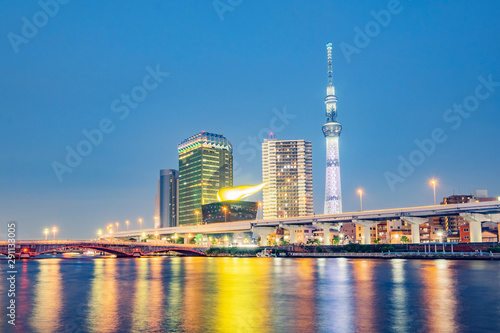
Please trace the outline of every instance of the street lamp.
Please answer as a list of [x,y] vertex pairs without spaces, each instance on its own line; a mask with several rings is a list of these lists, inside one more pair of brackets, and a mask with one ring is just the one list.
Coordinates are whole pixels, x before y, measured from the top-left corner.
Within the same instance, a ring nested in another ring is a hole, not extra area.
[[362,189],[358,189],[358,191],[357,191],[359,195],[360,199],[360,211],[364,210],[362,208],[362,197],[363,193]]
[[177,234],[174,234],[172,237],[173,240],[174,238],[174,243],[177,243],[177,238],[178,238]]
[[[260,217],[263,218],[262,203],[263,202],[258,202],[258,210],[260,210]],[[257,219],[259,219],[259,215],[258,214]],[[499,199],[500,201],[500,198]]]
[[394,237],[396,238],[396,245],[398,243],[398,239],[399,235],[397,234],[396,233]]
[[145,239],[146,235],[146,234],[144,231],[142,234],[142,238]]
[[143,220],[144,219],[140,218],[138,220],[140,227],[141,230],[142,228],[142,224]]
[[430,183],[433,187],[434,201],[434,205],[436,205],[436,187],[437,181],[434,179],[433,178],[430,182]]
[[45,237],[45,241],[47,241],[47,238],[49,231],[48,227],[47,229],[46,227],[44,231]]
[[117,231],[118,233],[119,222],[114,223],[116,224]]
[[442,243],[442,237],[443,233],[442,232],[438,232],[437,235],[438,235],[440,239],[440,243]]
[[101,239],[102,231],[100,228],[98,231],[98,235],[99,239]]
[[196,217],[197,225],[199,225],[199,221],[198,217],[200,213],[198,210],[195,210]]
[[225,218],[225,222],[227,222],[227,209],[225,206],[221,209],[223,209]]
[[55,235],[57,231],[57,228],[55,227],[54,226],[52,230],[53,234],[54,237],[53,238],[55,241]]
[[155,237],[158,241],[158,231],[155,231]]
[[341,240],[342,243],[340,244],[343,245],[343,239],[344,235],[341,233],[339,235],[339,245]]
[[129,229],[129,220],[126,220],[125,222],[127,227],[127,232]]

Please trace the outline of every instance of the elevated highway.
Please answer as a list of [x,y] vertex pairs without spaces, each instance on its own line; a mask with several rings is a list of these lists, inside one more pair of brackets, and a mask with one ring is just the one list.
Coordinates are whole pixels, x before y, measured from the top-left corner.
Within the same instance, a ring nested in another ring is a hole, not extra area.
[[471,242],[481,242],[481,222],[487,221],[500,222],[500,201],[492,201],[488,202],[478,202],[449,205],[438,205],[375,210],[297,217],[256,220],[198,225],[189,225],[167,228],[154,228],[116,232],[114,236],[119,238],[134,237],[139,237],[143,234],[152,235],[156,232],[161,236],[182,235],[187,235],[242,232],[251,231],[260,235],[263,240],[270,234],[274,233],[276,228],[280,227],[291,231],[291,242],[294,242],[295,231],[306,226],[315,226],[324,230],[325,245],[329,245],[329,229],[342,223],[353,222],[363,226],[365,235],[364,239],[369,243],[369,228],[383,221],[400,219],[412,226],[412,240],[419,240],[419,226],[430,218],[444,216],[461,216],[468,221],[471,229]]

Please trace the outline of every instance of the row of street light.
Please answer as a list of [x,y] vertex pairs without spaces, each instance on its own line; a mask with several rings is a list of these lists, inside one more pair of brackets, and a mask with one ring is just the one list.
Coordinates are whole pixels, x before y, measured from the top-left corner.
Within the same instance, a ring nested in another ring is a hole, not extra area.
[[[49,228],[45,228],[44,231],[45,237],[45,241],[47,241],[48,240]],[[51,230],[53,233],[53,240],[55,240],[56,231],[57,233],[58,229],[55,227],[50,228],[53,230]]]
[[[434,205],[436,205],[436,190],[437,180],[435,179],[431,179],[430,181],[430,185],[433,187]],[[363,194],[363,190],[360,188],[358,188],[357,192],[359,196],[360,202],[360,211],[364,210],[363,209],[363,199],[362,201]]]

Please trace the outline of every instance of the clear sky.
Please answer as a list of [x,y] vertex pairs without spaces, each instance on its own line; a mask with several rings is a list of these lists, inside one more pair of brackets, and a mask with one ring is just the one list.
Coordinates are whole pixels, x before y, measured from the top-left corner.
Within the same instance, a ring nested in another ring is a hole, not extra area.
[[[138,216],[144,218],[146,226],[152,227],[159,169],[178,167],[177,143],[202,130],[224,134],[235,146],[235,185],[261,182],[261,153],[256,148],[271,126],[279,139],[305,139],[313,142],[313,156],[315,213],[323,212],[325,143],[321,128],[325,120],[324,103],[327,82],[326,43],[333,42],[334,81],[338,99],[338,119],[343,125],[340,145],[343,203],[344,211],[359,210],[358,187],[364,188],[363,209],[372,209],[432,204],[433,198],[429,180],[436,176],[438,198],[455,193],[469,193],[476,189],[487,189],[491,196],[500,196],[499,116],[500,94],[500,1],[442,1],[434,3],[401,0],[400,5],[387,1],[73,1],[55,6],[52,1],[7,1],[3,0],[0,16],[0,220],[18,222],[19,239],[42,239],[44,227],[58,226],[58,237],[72,239],[95,237],[96,231],[111,222],[130,220],[135,227]],[[67,148],[79,149],[88,156],[66,162]],[[84,130],[93,133],[97,146],[85,144]],[[93,130],[100,127],[106,131],[101,139]],[[403,158],[411,166],[399,167]],[[126,102],[131,93],[138,99]],[[59,180],[53,165],[62,173]]]

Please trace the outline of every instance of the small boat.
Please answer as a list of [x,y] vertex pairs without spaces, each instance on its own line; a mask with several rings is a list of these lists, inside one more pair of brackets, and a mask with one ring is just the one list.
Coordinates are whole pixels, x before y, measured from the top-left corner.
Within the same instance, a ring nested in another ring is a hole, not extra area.
[[276,257],[276,254],[273,254],[271,250],[270,250],[265,249],[255,255],[258,257]]

